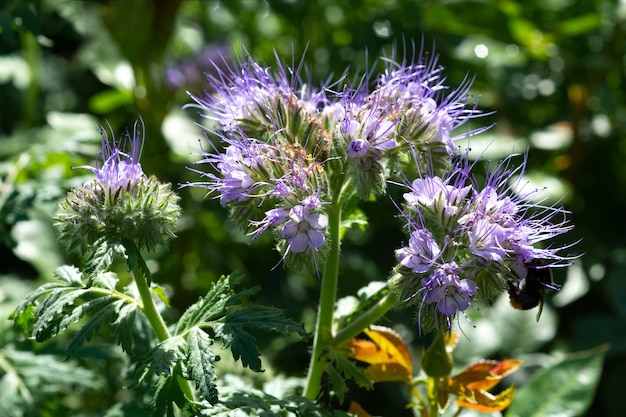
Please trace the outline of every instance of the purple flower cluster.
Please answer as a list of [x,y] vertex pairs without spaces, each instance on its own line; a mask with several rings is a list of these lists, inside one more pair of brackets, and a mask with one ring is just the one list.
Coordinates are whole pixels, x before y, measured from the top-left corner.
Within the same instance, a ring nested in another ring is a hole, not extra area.
[[542,207],[533,202],[542,189],[531,188],[521,180],[525,169],[525,162],[516,168],[512,168],[512,156],[506,159],[489,172],[481,188],[472,175],[473,165],[464,157],[443,176],[427,175],[402,185],[409,190],[404,195],[403,213],[409,233],[408,245],[396,251],[401,292],[404,302],[418,304],[420,325],[424,331],[434,327],[448,329],[453,318],[473,304],[474,300],[488,301],[511,282],[518,282],[526,277],[527,265],[544,263],[551,267],[568,265],[571,259],[560,255],[563,247],[537,247],[540,243],[569,231],[571,227],[566,220],[566,213],[562,208],[553,206]]
[[[381,59],[385,71],[376,78],[369,71],[354,87],[345,79],[315,87],[301,78],[302,65],[288,67],[278,62],[278,71],[274,72],[247,56],[234,67],[215,66],[216,72],[208,76],[211,93],[193,97],[194,105],[212,125],[212,135],[219,140],[199,163],[210,164],[210,172],[198,171],[206,180],[190,184],[209,189],[254,238],[268,229],[273,231],[284,257],[300,254],[314,255],[325,251],[327,219],[325,205],[357,195],[366,200],[373,193],[383,194],[388,174],[387,166],[389,157],[400,152],[430,151],[432,160],[443,160],[445,165],[457,148],[451,131],[479,113],[475,107],[467,107],[469,82],[450,93],[444,83],[436,57],[427,59],[421,55],[413,62]],[[346,85],[342,91],[333,91],[332,87],[340,83]],[[349,196],[342,195],[350,183]]]
[[132,191],[144,174],[140,162],[142,143],[142,135],[139,131],[139,125],[135,122],[132,138],[128,132],[116,141],[114,137],[112,141],[110,141],[104,128],[100,127],[102,147],[99,153],[96,167],[86,166],[80,166],[76,167],[90,170],[95,174],[97,182],[105,192],[108,202],[113,202],[113,200],[120,190],[127,191]]

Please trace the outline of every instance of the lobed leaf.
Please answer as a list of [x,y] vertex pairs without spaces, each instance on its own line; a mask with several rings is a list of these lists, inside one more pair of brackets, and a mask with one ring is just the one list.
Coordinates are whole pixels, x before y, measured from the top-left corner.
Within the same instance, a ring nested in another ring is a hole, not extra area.
[[515,387],[512,386],[495,395],[485,391],[469,391],[467,395],[459,398],[454,402],[460,407],[470,409],[485,413],[492,413],[504,410],[511,404],[516,392]]
[[527,385],[518,390],[517,396],[507,411],[507,417],[514,417],[575,416],[583,415],[590,405],[593,399],[594,393],[600,378],[604,357],[607,350],[605,345],[595,349],[574,355],[567,359],[535,373]]
[[226,304],[233,292],[230,286],[230,280],[228,276],[222,276],[219,280],[215,282],[205,296],[200,298],[197,302],[188,308],[181,317],[178,322],[175,333],[179,335],[195,326],[222,318],[226,313]]
[[101,237],[94,242],[90,256],[85,262],[85,272],[91,276],[108,269],[111,265],[113,263],[114,255],[120,249],[115,246],[117,245],[112,245],[106,237]]
[[155,346],[148,354],[144,362],[152,367],[157,375],[164,376],[168,376],[172,375],[173,369],[185,355],[184,349],[186,344],[185,340],[180,337],[173,337],[162,342]]
[[224,348],[230,348],[235,360],[241,359],[243,366],[258,372],[262,371],[260,358],[260,354],[255,345],[255,338],[243,328],[250,328],[273,331],[283,334],[296,332],[303,336],[307,334],[302,325],[292,320],[285,317],[283,311],[272,307],[264,306],[250,305],[250,306],[237,310],[225,316],[221,325],[216,326],[216,335],[224,340]]
[[342,354],[334,354],[333,357],[333,364],[341,373],[345,378],[354,380],[357,385],[364,388],[369,389],[373,388],[372,382],[369,377],[365,374],[365,370],[359,367],[352,361]]
[[213,363],[220,360],[219,356],[215,355],[210,349],[213,342],[206,333],[196,327],[190,331],[187,339],[188,351],[187,366],[199,392],[205,400],[212,404],[216,404],[218,400],[218,391],[215,382],[217,378],[214,371]]
[[93,333],[98,331],[103,324],[112,322],[112,319],[119,308],[119,304],[124,302],[119,300],[112,303],[110,299],[104,298],[95,299],[77,307],[73,312],[77,312],[76,316],[81,315],[95,311],[92,317],[86,322],[74,336],[68,345],[66,352],[66,359],[70,358],[75,352],[85,341],[89,341],[93,335]]
[[331,366],[326,371],[328,377],[328,381],[334,392],[335,397],[336,396],[340,403],[344,402],[345,395],[348,391],[348,388],[344,378],[341,374],[336,368]]
[[302,325],[286,317],[283,310],[268,306],[256,305],[251,305],[235,311],[227,315],[224,320],[224,323],[234,326],[248,327],[277,332],[283,334],[287,334],[292,332],[296,332],[302,336],[306,336],[307,334]]
[[217,335],[221,337],[225,348],[230,348],[234,359],[237,360],[241,359],[242,365],[256,372],[263,372],[261,365],[260,354],[257,349],[255,343],[255,339],[251,334],[244,330],[241,325],[224,324],[217,327]]
[[71,285],[72,286],[79,287],[84,285],[82,273],[80,271],[77,267],[68,265],[63,265],[56,269],[54,273],[55,276]]
[[115,329],[113,334],[117,336],[117,343],[121,346],[123,351],[130,354],[132,351],[134,340],[135,321],[137,310],[136,306],[131,304],[122,304],[116,313],[116,318],[113,324],[114,329]]

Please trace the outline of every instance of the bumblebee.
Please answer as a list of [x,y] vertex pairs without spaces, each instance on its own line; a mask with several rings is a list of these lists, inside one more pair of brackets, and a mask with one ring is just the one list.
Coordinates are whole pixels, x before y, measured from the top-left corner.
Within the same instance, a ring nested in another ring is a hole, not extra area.
[[519,278],[516,283],[508,281],[508,291],[511,305],[516,309],[523,310],[528,310],[538,306],[539,308],[536,318],[539,322],[543,307],[545,292],[547,289],[557,291],[562,287],[554,282],[551,268],[537,261],[533,261],[526,264],[527,273],[525,278]]

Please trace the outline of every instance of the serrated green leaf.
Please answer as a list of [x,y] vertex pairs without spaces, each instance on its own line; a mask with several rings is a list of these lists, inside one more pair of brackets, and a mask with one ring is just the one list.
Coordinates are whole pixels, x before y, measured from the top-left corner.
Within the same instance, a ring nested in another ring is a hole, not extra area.
[[68,316],[63,314],[78,298],[86,294],[89,290],[66,287],[50,294],[39,309],[37,317],[33,327],[32,336],[39,342],[45,341],[52,337],[56,336],[59,332],[65,329],[70,322],[79,320],[82,312],[79,317],[75,317],[72,313]]
[[53,330],[56,334],[64,330],[72,323],[77,322],[84,316],[95,311],[102,306],[108,303],[115,301],[115,299],[111,297],[101,296],[75,306],[74,309],[61,316],[54,322],[57,322],[56,326]]
[[152,367],[157,375],[170,376],[178,362],[185,357],[184,349],[186,341],[179,337],[173,337],[162,342],[155,346],[149,353],[145,361],[143,361]]
[[134,323],[136,316],[137,306],[132,304],[123,304],[116,313],[117,313],[117,317],[113,323],[114,329],[114,335],[117,336],[117,343],[121,346],[123,351],[130,354],[132,351],[134,339],[134,330],[135,326]]
[[262,372],[260,354],[255,345],[255,338],[243,328],[247,327],[257,329],[274,331],[284,334],[292,332],[297,332],[301,335],[307,335],[301,324],[297,323],[292,320],[285,317],[283,311],[272,307],[252,305],[229,313],[223,320],[223,324],[215,326],[217,336],[223,339],[225,348],[230,348],[235,360],[241,359],[243,367],[247,366],[251,369],[257,372]]
[[333,364],[337,369],[345,378],[354,380],[357,385],[370,390],[373,386],[372,382],[365,372],[365,369],[358,367],[354,362],[343,355],[333,355]]
[[192,378],[196,384],[196,387],[204,399],[212,404],[216,404],[218,400],[218,391],[215,382],[217,378],[214,371],[213,363],[219,361],[219,357],[212,352],[210,348],[213,343],[209,336],[197,327],[190,330],[187,340],[188,346],[188,356],[187,367],[190,371]]
[[171,307],[170,303],[169,298],[166,293],[164,288],[160,286],[154,286],[154,284],[151,288],[152,293],[154,294],[164,303],[167,308]]
[[205,296],[201,298],[194,304],[188,308],[179,320],[176,329],[175,334],[180,335],[195,326],[219,320],[226,315],[228,307],[240,304],[248,297],[258,292],[258,287],[245,290],[235,294],[232,288],[232,279],[237,280],[237,278],[231,278],[231,276],[222,276],[219,280],[215,282]]
[[94,242],[90,257],[85,262],[85,272],[91,276],[108,269],[112,263],[116,249],[114,245],[112,245],[106,237],[102,237]]
[[4,374],[0,379],[0,415],[4,417],[30,415],[38,414],[36,408],[49,394],[60,395],[65,395],[69,392],[69,388],[75,386],[90,390],[102,388],[103,381],[100,377],[89,370],[84,369],[71,362],[62,362],[53,355],[41,355],[26,351],[21,351],[10,348],[0,349],[0,374]]
[[134,271],[135,269],[139,269],[150,287],[151,283],[151,279],[152,275],[144,260],[144,259],[136,245],[130,240],[124,239],[122,243],[126,251],[127,261],[128,266],[130,271]]
[[[97,299],[79,306],[81,308],[86,305],[88,306],[82,312],[97,310],[93,316],[88,320],[74,336],[68,345],[66,352],[66,359],[72,357],[77,349],[86,341],[90,340],[94,332],[97,332],[104,323],[110,323],[116,311],[122,301],[118,301],[111,303],[110,300],[104,299]],[[103,306],[98,309],[101,305]]]
[[83,280],[82,274],[79,269],[74,266],[67,265],[63,265],[55,270],[54,275],[60,279],[75,287],[79,287],[84,285]]
[[242,365],[256,372],[263,372],[261,365],[260,354],[257,349],[255,343],[255,338],[240,326],[236,325],[225,324],[218,327],[218,334],[222,339],[224,344],[224,348],[230,348],[234,359],[237,360],[241,359]]
[[242,304],[246,299],[253,295],[257,294],[261,290],[260,286],[255,286],[248,289],[245,289],[239,292],[235,293],[229,297],[225,304],[225,307],[228,307]]
[[156,386],[153,404],[154,409],[153,410],[152,417],[161,417],[165,416],[170,417],[175,417],[174,398],[181,395],[180,389],[174,377],[168,377],[166,378],[160,378]]
[[92,277],[92,281],[91,284],[96,287],[106,288],[110,291],[116,291],[116,287],[119,282],[119,279],[116,274],[109,272],[103,272],[99,273]]
[[519,389],[513,402],[507,411],[507,417],[519,417],[578,416],[583,415],[590,405],[601,375],[603,360],[607,350],[605,346],[590,351],[581,353],[535,373],[528,384]]
[[27,409],[33,407],[33,399],[29,390],[25,387],[17,374],[12,372],[10,372],[3,375],[0,379],[0,415],[8,417],[22,417],[22,409]]
[[327,368],[326,372],[327,372],[329,382],[335,395],[341,404],[344,402],[345,395],[348,391],[348,388],[344,378],[337,369],[331,366]]
[[302,336],[306,336],[307,334],[304,328],[301,324],[290,319],[285,316],[283,311],[274,307],[258,305],[251,305],[235,311],[227,315],[224,320],[224,323],[234,326],[249,327],[264,330],[272,331],[284,334],[295,332]]
[[223,317],[226,311],[225,306],[227,300],[232,293],[229,283],[229,277],[222,276],[219,280],[215,282],[205,296],[201,298],[184,312],[178,322],[176,329],[175,334],[180,335],[191,328],[200,324]]

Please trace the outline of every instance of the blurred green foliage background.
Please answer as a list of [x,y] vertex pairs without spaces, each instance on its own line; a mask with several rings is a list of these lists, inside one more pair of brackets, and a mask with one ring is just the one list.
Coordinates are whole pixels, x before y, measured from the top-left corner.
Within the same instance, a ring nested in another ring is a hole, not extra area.
[[[550,191],[546,205],[560,200],[570,211],[575,230],[561,244],[580,240],[570,253],[585,253],[569,270],[556,271],[556,281],[564,284],[563,290],[551,299],[540,323],[534,323],[534,314],[473,316],[478,328],[467,330],[470,340],[456,352],[465,360],[516,355],[537,366],[543,353],[575,352],[610,343],[601,383],[588,415],[622,415],[623,376],[626,372],[626,116],[626,2],[618,0],[496,0],[492,1],[432,0],[314,0],[148,1],[0,0],[0,260],[0,347],[57,353],[63,350],[62,344],[39,347],[12,335],[7,317],[25,291],[52,278],[52,270],[63,263],[78,263],[58,242],[51,223],[57,204],[70,187],[83,183],[89,174],[71,167],[91,163],[99,147],[98,123],[120,134],[140,116],[145,121],[147,138],[142,161],[144,171],[176,184],[199,179],[185,168],[196,160],[203,137],[195,109],[180,109],[190,101],[187,92],[198,95],[207,89],[202,73],[216,71],[210,59],[221,60],[244,48],[257,60],[274,66],[276,56],[286,63],[305,61],[307,77],[316,85],[349,69],[349,75],[365,69],[384,51],[411,49],[412,43],[439,54],[449,86],[457,86],[466,76],[475,77],[471,92],[485,112],[496,111],[478,122],[497,125],[471,142],[472,150],[494,160],[530,149],[528,179]],[[157,281],[169,287],[173,305],[180,311],[197,299],[219,275],[244,271],[249,281],[264,286],[259,301],[281,307],[311,328],[318,295],[317,278],[273,268],[280,262],[269,235],[250,244],[216,201],[205,196],[201,189],[179,189],[184,213],[176,242],[150,261]],[[350,229],[344,245],[340,295],[349,295],[372,280],[385,280],[394,262],[393,251],[403,239],[389,199],[363,207],[370,221],[367,230]],[[303,374],[307,361],[306,345],[267,339],[264,359],[286,373]],[[420,342],[410,312],[397,310],[389,318],[417,348]],[[115,384],[115,368],[99,365],[108,385]],[[62,406],[95,409],[107,402],[106,396],[90,404]],[[511,309],[497,301],[492,309],[507,312]],[[112,364],[119,358],[100,355]],[[50,402],[45,410],[60,410]]]

